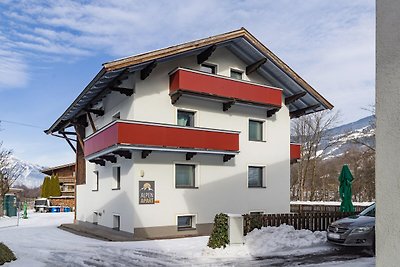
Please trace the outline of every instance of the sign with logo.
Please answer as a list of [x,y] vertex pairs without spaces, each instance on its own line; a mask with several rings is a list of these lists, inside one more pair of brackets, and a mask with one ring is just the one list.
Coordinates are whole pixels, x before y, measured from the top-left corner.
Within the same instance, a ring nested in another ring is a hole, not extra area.
[[139,181],[139,204],[154,204],[155,202],[155,182],[153,181]]

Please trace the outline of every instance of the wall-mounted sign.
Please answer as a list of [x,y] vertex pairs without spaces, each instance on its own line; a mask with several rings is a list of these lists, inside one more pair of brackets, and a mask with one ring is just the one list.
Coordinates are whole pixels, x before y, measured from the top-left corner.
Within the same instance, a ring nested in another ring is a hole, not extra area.
[[154,204],[155,202],[155,182],[153,181],[139,181],[139,204]]

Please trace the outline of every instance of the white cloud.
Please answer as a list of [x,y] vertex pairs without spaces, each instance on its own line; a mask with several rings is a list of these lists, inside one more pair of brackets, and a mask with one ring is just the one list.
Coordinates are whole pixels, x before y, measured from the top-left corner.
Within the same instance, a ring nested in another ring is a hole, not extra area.
[[[3,13],[8,19],[8,25],[14,29],[5,37],[12,42],[11,47],[17,56],[13,64],[15,72],[26,71],[23,55],[34,53],[36,57],[49,58],[50,54],[57,58],[63,57],[68,59],[103,54],[109,55],[110,59],[122,57],[224,32],[244,26],[308,81],[327,98],[340,108],[345,104],[367,106],[373,102],[374,72],[374,37],[375,9],[373,0],[345,1],[325,1],[321,0],[297,1],[214,1],[210,0],[181,2],[177,0],[151,1],[86,1],[82,3],[75,1],[26,1],[9,4]],[[346,90],[350,90],[355,94],[345,97]]]

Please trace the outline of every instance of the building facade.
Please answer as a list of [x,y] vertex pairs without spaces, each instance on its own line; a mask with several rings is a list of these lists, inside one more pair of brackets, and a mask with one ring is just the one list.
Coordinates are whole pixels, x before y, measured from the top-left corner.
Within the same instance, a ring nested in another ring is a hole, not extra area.
[[400,120],[399,116],[400,110],[400,50],[398,46],[400,38],[399,24],[400,22],[400,2],[393,0],[378,0],[376,13],[377,17],[376,36],[376,144],[376,266],[381,267],[391,267],[398,266],[400,261],[400,244],[399,240],[400,228],[400,210],[396,207],[400,200],[400,166],[398,162],[400,155],[400,145],[398,141],[400,134]]
[[290,144],[290,119],[309,113],[331,108],[333,106],[247,31],[243,29],[107,63],[99,73],[61,117],[45,132],[50,133],[58,132],[66,136],[67,128],[74,127],[76,138],[76,148],[69,142],[77,156],[77,196],[76,219],[81,222],[89,222],[146,237],[161,237],[200,234],[209,234],[214,216],[219,213],[289,213],[290,161],[299,158],[300,150],[298,145]]

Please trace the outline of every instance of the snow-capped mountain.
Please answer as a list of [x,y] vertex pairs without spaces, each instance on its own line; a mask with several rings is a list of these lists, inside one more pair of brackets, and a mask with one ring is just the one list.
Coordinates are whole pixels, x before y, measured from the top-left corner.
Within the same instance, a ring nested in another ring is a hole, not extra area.
[[374,148],[375,146],[375,116],[368,116],[357,121],[339,126],[331,129],[327,133],[328,139],[321,142],[320,147],[325,147],[329,144],[330,146],[326,149],[324,157],[325,159],[339,156],[351,149],[366,149],[368,145],[369,147]]
[[22,169],[22,173],[20,177],[14,182],[13,187],[17,187],[23,185],[24,185],[29,188],[33,188],[41,186],[43,182],[45,175],[39,171],[45,168],[44,167],[36,164],[32,164],[19,159],[14,156],[10,156],[10,161],[12,165]]

